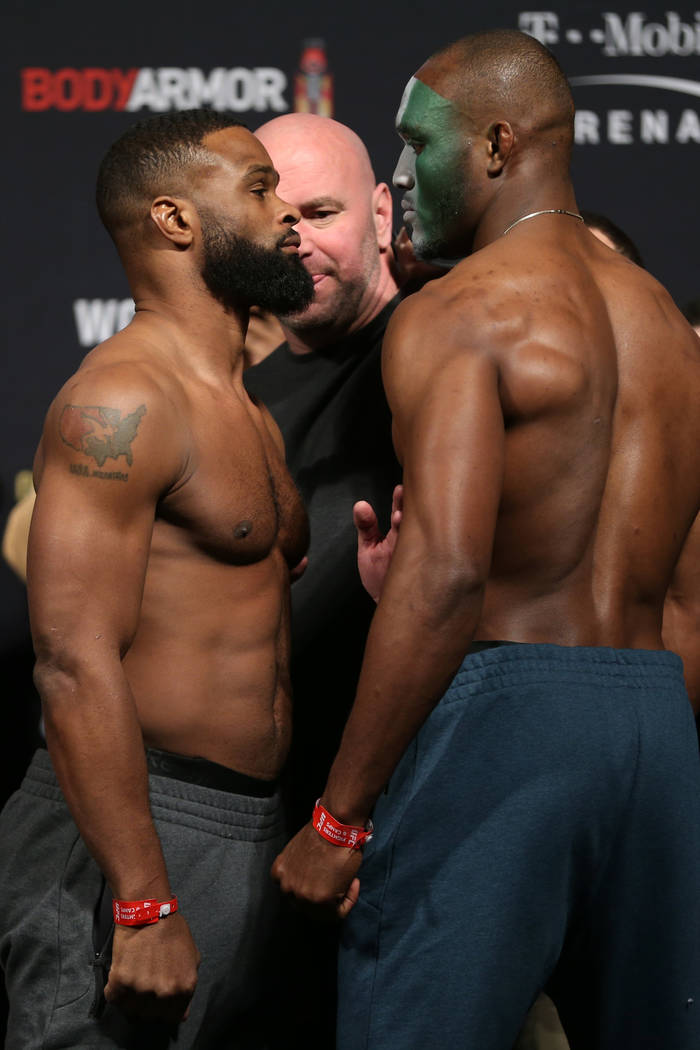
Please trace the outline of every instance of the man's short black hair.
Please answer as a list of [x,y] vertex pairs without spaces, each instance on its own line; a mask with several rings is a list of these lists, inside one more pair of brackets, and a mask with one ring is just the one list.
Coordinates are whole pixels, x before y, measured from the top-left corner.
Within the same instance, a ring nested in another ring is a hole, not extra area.
[[581,214],[587,227],[600,230],[613,244],[616,251],[632,261],[643,269],[644,265],[641,254],[631,238],[607,217],[601,214],[586,210],[581,210]]
[[130,128],[112,144],[102,161],[98,173],[96,193],[97,206],[101,219],[112,237],[137,218],[145,202],[162,192],[185,193],[186,177],[193,169],[207,165],[207,156],[201,141],[209,134],[230,127],[246,127],[231,112],[195,109],[158,115],[140,122]]

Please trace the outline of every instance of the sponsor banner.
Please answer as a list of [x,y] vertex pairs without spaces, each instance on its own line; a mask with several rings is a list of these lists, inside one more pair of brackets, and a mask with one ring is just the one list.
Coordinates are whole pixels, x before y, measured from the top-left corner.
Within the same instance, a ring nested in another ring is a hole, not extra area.
[[[575,117],[575,143],[582,146],[604,143],[623,146],[638,143],[645,145],[667,145],[671,143],[684,145],[700,143],[700,117],[697,110],[688,108],[674,110],[644,107],[639,109],[617,108],[597,110],[578,108]],[[597,78],[571,78],[574,90],[579,82]],[[579,92],[574,93],[580,98]]]
[[[692,59],[688,69],[689,75],[698,71],[697,57],[700,53],[700,11],[688,17],[672,11],[665,12],[662,19],[639,12],[626,13],[599,12],[593,25],[572,25],[568,16],[553,11],[525,11],[518,15],[518,26],[552,49],[568,71],[574,63],[574,52],[565,46],[584,47],[589,71],[569,77],[577,107],[575,130],[575,144],[585,147],[598,144],[655,146],[696,144],[700,142],[700,115],[694,99],[700,99],[700,79],[663,75],[654,64],[657,59]],[[610,59],[645,59],[637,71],[613,72]]]
[[555,11],[526,11],[519,14],[518,27],[552,49],[565,42],[574,45],[592,44],[600,46],[600,54],[609,57],[627,56],[656,58],[669,56],[686,57],[700,55],[700,12],[695,12],[690,19],[676,12],[666,12],[662,20],[651,18],[639,11],[626,14],[601,11],[597,25],[588,27],[564,25],[562,17]]
[[263,66],[250,69],[242,67],[216,68],[208,72],[193,67],[185,68],[168,67],[139,69],[61,68],[56,70],[40,67],[27,67],[20,70],[22,110],[33,112],[50,110],[99,112],[107,110],[164,112],[209,106],[216,110],[285,112],[289,107],[284,93],[287,87],[287,77],[281,69]]
[[133,300],[129,298],[123,299],[110,298],[106,299],[97,298],[93,299],[78,299],[73,302],[73,313],[79,346],[89,349],[109,338],[128,325],[134,315],[135,309]]

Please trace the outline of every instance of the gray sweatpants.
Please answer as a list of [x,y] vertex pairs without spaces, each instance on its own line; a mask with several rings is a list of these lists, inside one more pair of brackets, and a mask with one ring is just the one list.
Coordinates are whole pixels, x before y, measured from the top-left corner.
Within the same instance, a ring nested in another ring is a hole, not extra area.
[[108,1003],[99,1019],[89,1015],[102,981],[94,957],[110,929],[98,931],[105,886],[101,872],[87,851],[63,799],[46,751],[37,751],[20,789],[13,795],[0,816],[0,963],[5,971],[10,1008],[6,1050],[55,1050],[69,1048],[175,1048],[179,1050],[258,1050],[264,1046],[260,1000],[266,950],[277,912],[277,895],[268,871],[284,840],[279,795],[257,798],[215,790],[156,775],[149,776],[152,815],[162,843],[172,887],[203,958],[189,1019],[179,1026],[132,1023]]

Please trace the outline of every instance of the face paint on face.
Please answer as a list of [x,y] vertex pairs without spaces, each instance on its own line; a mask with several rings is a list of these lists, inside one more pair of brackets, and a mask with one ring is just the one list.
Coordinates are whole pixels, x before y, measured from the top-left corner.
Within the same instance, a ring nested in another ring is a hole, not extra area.
[[405,191],[401,202],[404,213],[404,221],[410,229],[412,242],[417,255],[425,259],[454,255],[453,242],[465,213],[465,141],[458,114],[453,104],[413,76],[406,86],[396,120],[397,131],[405,143],[393,176],[394,185]]

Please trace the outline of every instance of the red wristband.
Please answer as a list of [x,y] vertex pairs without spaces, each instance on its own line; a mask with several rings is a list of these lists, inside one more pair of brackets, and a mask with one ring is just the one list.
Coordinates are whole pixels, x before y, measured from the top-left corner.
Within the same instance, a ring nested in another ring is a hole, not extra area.
[[373,832],[373,824],[370,819],[365,828],[339,823],[321,803],[318,799],[313,814],[312,822],[315,829],[323,838],[335,845],[342,846],[352,849],[359,849],[371,840]]
[[125,926],[137,926],[157,923],[159,919],[178,911],[178,898],[174,897],[168,901],[162,902],[153,899],[132,901],[113,899],[113,915],[115,924]]

